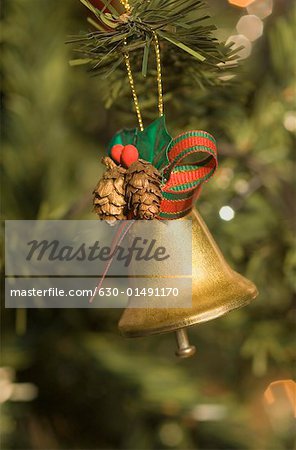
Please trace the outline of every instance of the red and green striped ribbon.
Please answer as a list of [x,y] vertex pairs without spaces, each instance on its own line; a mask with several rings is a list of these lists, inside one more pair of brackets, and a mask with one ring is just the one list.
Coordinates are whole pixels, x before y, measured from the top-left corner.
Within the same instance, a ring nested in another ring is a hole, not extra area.
[[206,131],[190,131],[182,134],[172,140],[167,149],[167,156],[170,163],[163,171],[163,177],[161,211],[159,215],[159,219],[176,219],[184,216],[189,213],[201,190],[202,183],[207,182],[215,171],[218,163],[216,145],[215,139]]

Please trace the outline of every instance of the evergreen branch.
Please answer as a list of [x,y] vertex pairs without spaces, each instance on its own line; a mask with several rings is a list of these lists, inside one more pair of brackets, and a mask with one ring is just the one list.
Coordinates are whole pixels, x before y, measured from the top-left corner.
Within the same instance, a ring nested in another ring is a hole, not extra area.
[[196,51],[181,42],[179,42],[174,39],[167,34],[166,33],[158,32],[159,35],[170,42],[177,46],[183,50],[187,52],[192,56],[200,61],[204,61],[206,58]]
[[[135,69],[145,76],[151,71],[148,66],[150,46],[148,44],[153,40],[153,31],[157,34],[160,40],[163,65],[170,61],[176,67],[181,67],[181,62],[184,66],[180,69],[184,71],[193,67],[195,74],[193,78],[200,84],[204,84],[209,72],[216,75],[217,79],[221,74],[223,63],[230,62],[234,52],[222,43],[218,42],[213,33],[215,26],[209,22],[209,16],[204,13],[205,4],[204,0],[151,0],[150,2],[139,0],[132,1],[132,12],[120,16],[114,8],[110,8],[110,1],[104,0],[105,7],[100,11],[85,0],[80,1],[88,7],[102,25],[96,26],[96,31],[75,37],[68,42],[78,44],[79,64],[84,60],[94,74],[105,77],[107,73],[119,70],[120,66],[117,61],[122,61],[124,52],[128,52],[136,65]],[[106,6],[111,13],[105,13]],[[88,20],[95,25],[95,20]],[[138,55],[140,50],[142,56]]]

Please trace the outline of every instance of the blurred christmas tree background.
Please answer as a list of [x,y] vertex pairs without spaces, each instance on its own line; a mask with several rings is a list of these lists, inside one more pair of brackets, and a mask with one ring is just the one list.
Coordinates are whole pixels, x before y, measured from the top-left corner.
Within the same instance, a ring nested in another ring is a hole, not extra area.
[[[296,133],[295,90],[295,9],[291,0],[254,0],[247,9],[236,6],[248,3],[238,0],[208,0],[213,22],[218,28],[216,35],[221,41],[238,34],[243,56],[238,74],[226,85],[200,87],[192,83],[181,83],[187,72],[180,74],[179,86],[164,87],[169,129],[173,135],[191,128],[205,129],[217,137],[220,166],[214,179],[203,190],[198,207],[229,263],[256,283],[261,294],[252,305],[227,316],[190,329],[191,341],[199,348],[196,358],[176,362],[173,336],[169,334],[131,341],[123,339],[117,332],[118,310],[5,310],[3,305],[1,325],[2,349],[0,375],[1,449],[202,449],[291,450],[295,446],[292,424],[292,407],[285,395],[287,384],[276,385],[269,396],[263,394],[273,381],[292,379],[295,312],[293,301],[296,262],[293,223],[295,217],[293,159],[292,151]],[[85,8],[76,0],[7,0],[2,2],[2,144],[4,159],[2,174],[2,209],[5,219],[67,219],[94,218],[91,212],[91,192],[103,170],[98,161],[112,135],[123,126],[136,126],[131,97],[120,92],[121,84],[115,78],[111,87],[100,79],[88,75],[83,68],[71,68],[67,62],[73,57],[71,46],[64,45],[69,36],[88,29]],[[149,106],[156,103],[156,96],[150,99],[144,119],[153,119]],[[248,14],[262,17],[249,22],[239,18]],[[256,40],[251,43],[242,34],[255,33]]]

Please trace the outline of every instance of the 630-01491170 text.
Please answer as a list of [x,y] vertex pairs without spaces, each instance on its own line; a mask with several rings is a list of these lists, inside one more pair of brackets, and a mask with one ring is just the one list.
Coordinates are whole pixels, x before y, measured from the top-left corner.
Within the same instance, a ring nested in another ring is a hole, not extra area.
[[47,289],[38,289],[34,288],[30,289],[10,289],[10,295],[14,297],[63,297],[67,296],[76,297],[97,295],[100,297],[117,297],[122,295],[129,297],[167,297],[171,296],[175,297],[179,296],[179,288],[175,287],[153,287],[155,288],[137,287],[134,288],[128,287],[122,290],[116,287],[113,288],[109,287],[97,289],[72,289],[66,290],[52,287]]

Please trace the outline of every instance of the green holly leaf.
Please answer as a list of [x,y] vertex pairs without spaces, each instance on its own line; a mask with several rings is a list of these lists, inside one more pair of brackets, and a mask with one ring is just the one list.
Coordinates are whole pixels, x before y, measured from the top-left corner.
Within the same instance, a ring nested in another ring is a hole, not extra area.
[[136,141],[137,133],[138,132],[137,128],[133,128],[135,129],[124,129],[115,134],[111,140],[108,146],[108,154],[110,155],[111,148],[115,145],[118,144],[127,145],[129,144],[136,145]]
[[166,117],[162,116],[153,122],[141,132],[138,133],[137,138],[136,145],[139,151],[141,158],[152,163],[155,167],[159,170],[163,169],[169,162],[167,158],[166,150],[168,146],[172,139],[167,130],[165,122],[165,118]]
[[140,154],[140,158],[153,164],[158,170],[162,170],[169,162],[167,158],[166,150],[172,139],[166,128],[165,117],[163,116],[153,122],[141,132],[137,128],[131,129],[126,129],[122,130],[115,135],[108,146],[109,154],[113,145],[119,144],[126,145],[131,144],[136,146]]

